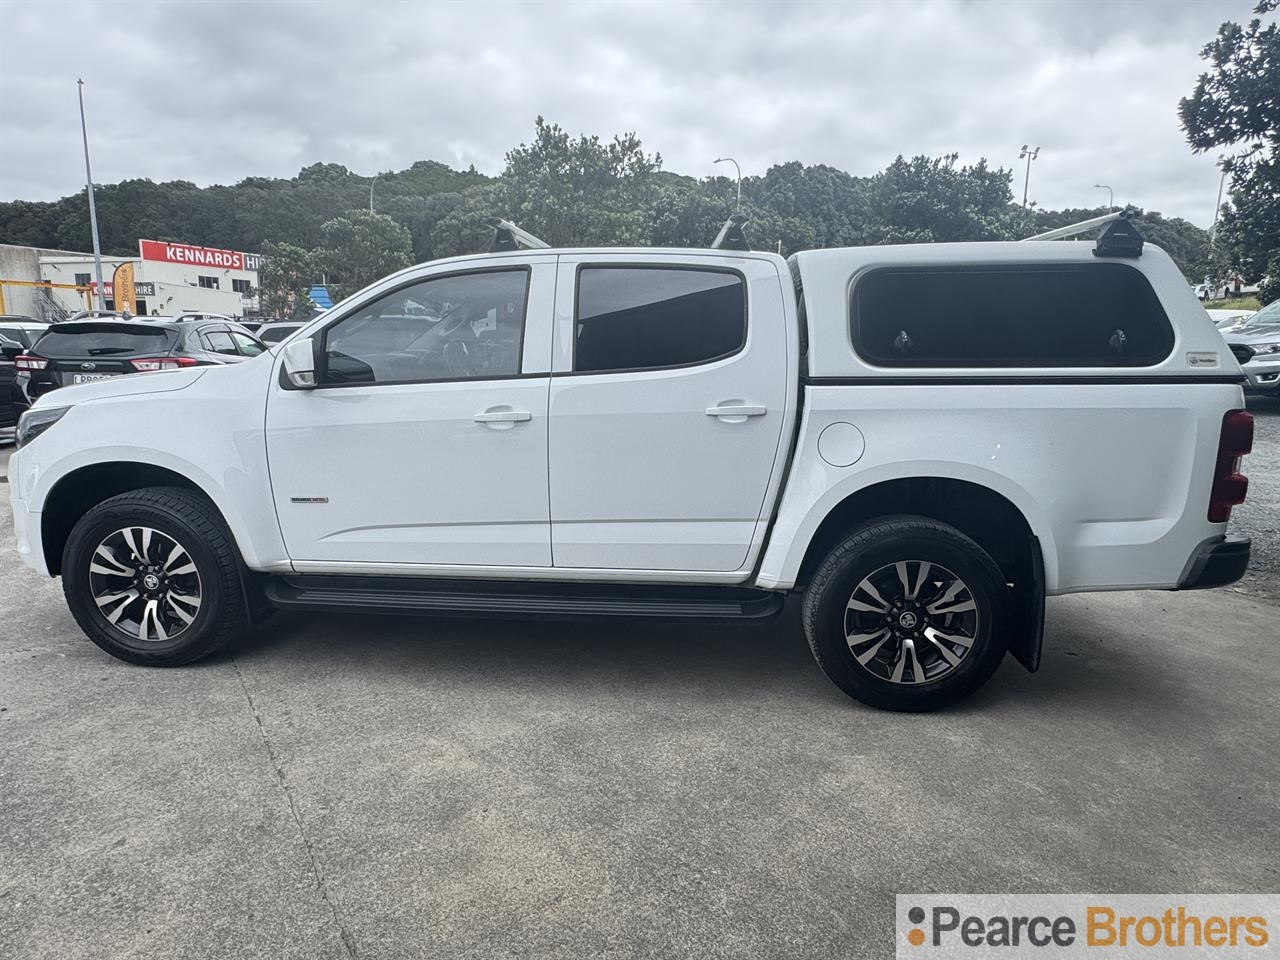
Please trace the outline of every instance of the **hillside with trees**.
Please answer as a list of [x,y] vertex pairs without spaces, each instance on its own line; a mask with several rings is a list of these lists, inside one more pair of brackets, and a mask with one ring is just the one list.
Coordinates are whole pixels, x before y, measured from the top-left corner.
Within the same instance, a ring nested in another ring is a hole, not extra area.
[[[265,311],[276,314],[291,292],[323,280],[340,296],[406,264],[484,250],[491,235],[484,218],[501,215],[555,245],[629,245],[706,246],[736,205],[736,181],[721,175],[699,179],[663,170],[661,155],[648,153],[635,135],[575,137],[539,116],[532,140],[509,151],[503,173],[493,178],[426,160],[370,178],[337,164],[315,163],[289,179],[250,177],[232,186],[132,180],[95,188],[103,253],[129,255],[142,237],[264,253],[268,258],[262,278]],[[844,245],[1014,239],[1104,213],[1103,209],[1052,211],[1025,209],[1013,201],[1012,171],[979,162],[965,165],[953,154],[942,157],[900,157],[873,176],[859,177],[833,167],[788,162],[742,180],[741,212],[749,217],[748,235],[755,246],[788,254],[798,249]],[[8,243],[81,250],[90,249],[88,215],[83,193],[52,202],[0,202],[0,239]],[[1184,220],[1146,212],[1141,222],[1150,239],[1169,250],[1190,281],[1202,280],[1211,263],[1208,233]]]

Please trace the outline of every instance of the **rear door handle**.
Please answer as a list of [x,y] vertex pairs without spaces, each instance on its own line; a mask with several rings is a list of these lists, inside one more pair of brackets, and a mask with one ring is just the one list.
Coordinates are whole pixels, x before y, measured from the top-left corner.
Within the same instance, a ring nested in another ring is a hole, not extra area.
[[530,421],[532,417],[530,412],[510,409],[502,410],[495,410],[491,409],[477,414],[473,418],[476,423],[513,423]]
[[743,418],[761,416],[767,414],[767,407],[760,405],[738,404],[722,404],[705,409],[706,415],[723,418]]

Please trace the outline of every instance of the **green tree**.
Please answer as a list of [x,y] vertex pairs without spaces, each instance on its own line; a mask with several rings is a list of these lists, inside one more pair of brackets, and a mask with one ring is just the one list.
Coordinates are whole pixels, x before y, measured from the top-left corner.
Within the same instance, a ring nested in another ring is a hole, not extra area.
[[281,319],[295,320],[308,318],[311,314],[311,303],[307,295],[309,288],[322,280],[320,259],[316,252],[286,242],[276,243],[268,241],[262,244],[263,259],[259,272],[260,309],[264,315]]
[[1189,143],[1197,153],[1223,147],[1234,150],[1223,162],[1231,177],[1230,205],[1221,212],[1219,239],[1234,265],[1249,281],[1265,281],[1259,295],[1265,303],[1280,296],[1280,26],[1274,20],[1264,26],[1263,17],[1276,11],[1280,0],[1261,0],[1254,9],[1255,17],[1245,26],[1232,22],[1222,23],[1215,39],[1204,47],[1201,55],[1209,64],[1209,70],[1200,76],[1192,95],[1179,101],[1179,115]]
[[654,199],[661,156],[645,154],[638,138],[630,132],[605,143],[596,136],[570,137],[564,130],[537,117],[534,143],[519,145],[508,153],[502,180],[505,196],[504,207],[520,225],[553,245],[643,244],[650,230],[645,214]]
[[327,277],[333,298],[336,301],[387,275],[411,265],[412,239],[409,231],[390,217],[365,210],[352,210],[344,216],[329,220],[321,226],[322,243],[317,255]]

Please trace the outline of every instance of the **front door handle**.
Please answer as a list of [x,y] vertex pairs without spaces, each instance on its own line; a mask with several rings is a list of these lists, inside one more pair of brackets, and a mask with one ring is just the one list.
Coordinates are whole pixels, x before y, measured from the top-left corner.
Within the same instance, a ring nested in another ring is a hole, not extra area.
[[760,405],[755,405],[736,403],[725,403],[705,409],[706,415],[721,418],[736,418],[740,420],[750,417],[762,416],[767,413],[767,407]]
[[509,409],[490,409],[476,414],[473,419],[479,423],[513,423],[530,421],[532,417],[531,413],[527,411],[515,410]]

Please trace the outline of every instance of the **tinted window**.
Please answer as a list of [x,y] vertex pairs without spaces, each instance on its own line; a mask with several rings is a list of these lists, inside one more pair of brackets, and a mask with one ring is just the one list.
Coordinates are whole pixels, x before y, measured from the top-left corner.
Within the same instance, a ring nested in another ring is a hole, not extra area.
[[525,269],[487,271],[428,279],[394,291],[351,314],[325,330],[326,383],[419,382],[453,379],[488,379],[518,375],[529,272]]
[[258,329],[259,338],[265,343],[269,344],[274,343],[281,342],[299,328],[297,325],[279,324],[281,325],[264,325]]
[[858,353],[874,364],[897,367],[1145,366],[1155,364],[1169,355],[1173,345],[1173,329],[1150,284],[1140,272],[1123,264],[1099,262],[1086,264],[940,268],[897,268],[874,270],[856,280],[852,293],[851,315],[853,342]]
[[140,325],[80,324],[64,324],[53,328],[39,339],[32,351],[45,357],[57,357],[166,354],[177,336],[169,329],[148,328]]
[[228,332],[221,330],[204,331],[201,335],[207,349],[218,353],[235,355],[238,351]]
[[246,356],[255,356],[261,354],[266,349],[265,346],[246,334],[232,331],[231,336],[237,347],[240,353]]
[[30,341],[23,330],[18,328],[6,327],[0,327],[0,336],[26,347],[30,346]]
[[746,333],[746,286],[739,274],[721,271],[631,267],[583,267],[579,272],[574,370],[588,372],[669,367],[695,364],[730,355],[744,346]]

